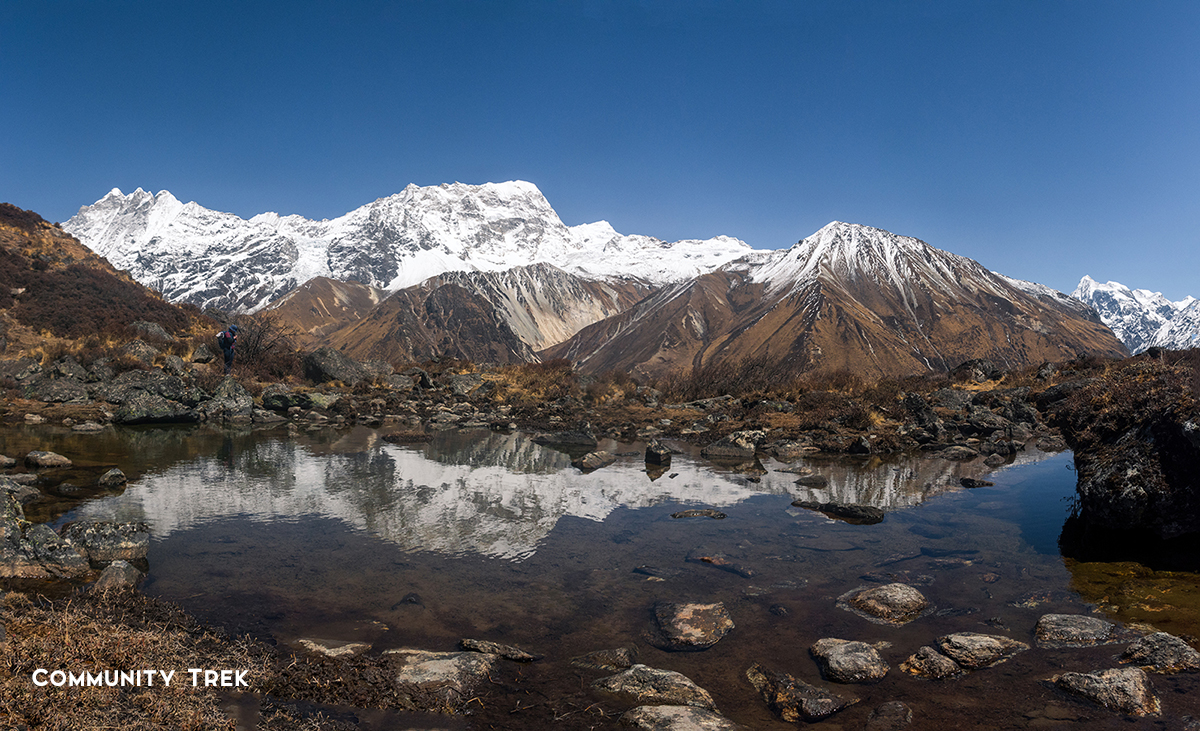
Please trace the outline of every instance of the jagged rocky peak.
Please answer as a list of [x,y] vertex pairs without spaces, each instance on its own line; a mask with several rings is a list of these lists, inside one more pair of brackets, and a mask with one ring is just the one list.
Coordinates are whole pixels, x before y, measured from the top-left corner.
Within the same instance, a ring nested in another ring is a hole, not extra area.
[[1133,354],[1154,346],[1176,349],[1194,347],[1200,338],[1200,312],[1193,312],[1197,300],[1191,296],[1174,303],[1159,292],[1143,289],[1132,289],[1118,282],[1112,281],[1101,283],[1085,275],[1071,296],[1092,307]]

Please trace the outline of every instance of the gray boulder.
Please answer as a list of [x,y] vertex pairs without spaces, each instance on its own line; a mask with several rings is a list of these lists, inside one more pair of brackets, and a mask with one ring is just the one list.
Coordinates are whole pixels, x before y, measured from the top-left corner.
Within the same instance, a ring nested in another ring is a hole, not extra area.
[[291,408],[296,407],[303,409],[308,409],[312,407],[312,401],[306,393],[296,391],[286,385],[277,383],[267,386],[262,393],[262,403],[264,408],[279,411],[285,411]]
[[956,676],[965,672],[963,668],[950,658],[942,654],[932,647],[928,646],[923,646],[900,665],[901,671],[912,675],[929,679],[943,679]]
[[73,544],[94,565],[103,565],[116,560],[133,561],[144,561],[148,553],[150,535],[148,525],[142,522],[81,522],[68,525],[62,531],[62,536]]
[[600,450],[588,453],[577,459],[572,461],[571,465],[585,472],[590,472],[603,467],[613,464],[616,460],[615,456],[606,451]]
[[140,337],[146,338],[148,340],[164,343],[169,343],[174,341],[175,337],[165,330],[162,325],[156,322],[146,321],[136,321],[131,324],[131,328],[138,333]]
[[253,398],[239,382],[231,376],[226,376],[219,385],[213,394],[211,399],[200,405],[199,411],[205,420],[210,421],[243,422],[251,422],[254,405]]
[[0,377],[7,377],[19,382],[24,382],[42,373],[43,369],[41,362],[30,357],[23,357],[15,359],[0,360]]
[[166,398],[157,394],[138,389],[127,392],[122,402],[114,412],[113,419],[115,423],[128,425],[162,423],[190,423],[200,421],[200,416],[198,412],[181,403]]
[[33,380],[25,391],[35,399],[48,403],[81,403],[87,401],[89,397],[88,389],[81,380],[69,377],[53,379],[43,377]]
[[919,617],[928,607],[928,600],[916,589],[903,583],[893,583],[870,589],[856,589],[839,598],[838,605],[868,619],[881,623],[899,625],[908,623]]
[[25,463],[27,467],[36,469],[59,468],[68,468],[72,466],[71,460],[63,456],[53,452],[38,450],[28,452],[25,458]]
[[615,695],[632,703],[654,703],[671,705],[692,706],[715,710],[715,704],[709,693],[678,672],[656,669],[640,664],[635,664],[627,670],[612,676],[595,681],[592,685],[593,689]]
[[441,376],[438,380],[439,385],[449,389],[452,393],[465,397],[480,387],[483,383],[483,379],[481,375],[474,373],[468,373],[466,374],[449,374]]
[[205,344],[201,344],[192,352],[191,359],[192,363],[205,364],[212,362],[216,356],[214,352]]
[[302,361],[305,377],[316,383],[323,383],[337,381],[347,385],[353,385],[367,378],[369,374],[360,364],[334,348],[326,346],[305,355]]
[[[384,651],[383,655],[395,657],[400,660],[401,667],[395,679],[398,692],[413,705],[424,710],[450,712],[458,711],[472,696],[472,691],[485,680],[500,659],[497,655],[474,652],[434,652],[404,648]],[[433,701],[433,707],[429,707],[429,700]]]
[[938,649],[965,669],[973,670],[994,665],[1007,659],[1016,653],[1030,649],[1027,644],[1001,636],[966,632],[941,636],[937,641]]
[[1035,628],[1036,643],[1039,648],[1083,647],[1113,642],[1117,634],[1117,627],[1111,622],[1095,617],[1083,615],[1047,614],[1040,618]]
[[121,354],[125,355],[147,364],[152,364],[154,360],[160,353],[160,351],[147,343],[139,339],[135,339],[124,346],[121,350]]
[[1160,711],[1160,703],[1154,692],[1148,675],[1141,668],[1128,668],[1097,670],[1090,673],[1068,672],[1053,677],[1049,680],[1060,689],[1111,710],[1136,716],[1157,715]]
[[690,706],[660,705],[649,705],[633,708],[622,715],[619,720],[621,726],[647,731],[741,731],[745,728],[731,721],[712,710]]
[[99,578],[93,585],[93,590],[104,592],[116,590],[127,590],[134,589],[144,576],[140,570],[123,560],[116,560],[104,569]]
[[118,468],[112,468],[99,477],[97,481],[97,485],[103,488],[112,489],[119,487],[127,483],[127,479],[124,473]]
[[0,469],[8,469],[16,466],[17,462],[16,459],[0,454]]
[[732,433],[705,447],[701,451],[703,457],[714,460],[746,460],[755,458],[758,445],[766,439],[766,433],[761,430],[745,430]]
[[821,668],[823,676],[830,680],[841,683],[862,683],[878,681],[888,673],[890,667],[882,658],[876,648],[866,643],[832,638],[817,640],[810,648],[810,652]]
[[1158,632],[1141,638],[1132,644],[1119,658],[1120,662],[1133,664],[1156,673],[1166,674],[1182,672],[1200,672],[1200,654],[1183,640],[1168,633]]

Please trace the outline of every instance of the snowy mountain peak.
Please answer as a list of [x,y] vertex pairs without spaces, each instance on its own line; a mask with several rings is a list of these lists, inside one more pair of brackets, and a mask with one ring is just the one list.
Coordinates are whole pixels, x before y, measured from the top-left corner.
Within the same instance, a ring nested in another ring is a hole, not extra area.
[[1120,283],[1112,281],[1100,283],[1085,274],[1073,293],[1073,297],[1093,307],[1104,322],[1133,353],[1141,352],[1150,347],[1181,348],[1194,347],[1200,330],[1200,312],[1192,314],[1196,300],[1190,296],[1178,302],[1172,302],[1160,293],[1144,289],[1132,289]]
[[193,202],[182,205],[168,190],[153,196],[140,188],[126,196],[116,189],[66,222],[63,227],[119,268],[127,269],[138,281],[163,293],[170,300],[251,312],[316,276],[357,282],[394,291],[449,271],[498,271],[544,262],[588,279],[637,278],[654,285],[686,279],[717,268],[752,251],[744,242],[728,237],[668,243],[648,236],[622,235],[605,222],[566,227],[536,185],[521,180],[476,185],[453,183],[423,187],[413,184],[334,219],[319,221],[267,212],[245,220],[233,214],[208,210]]

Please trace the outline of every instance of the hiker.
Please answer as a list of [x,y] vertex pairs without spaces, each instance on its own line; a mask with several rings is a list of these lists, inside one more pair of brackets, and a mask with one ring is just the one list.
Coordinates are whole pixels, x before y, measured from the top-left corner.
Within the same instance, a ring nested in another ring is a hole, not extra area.
[[218,343],[222,350],[224,357],[224,373],[228,376],[231,372],[234,356],[234,349],[239,328],[236,324],[231,324],[226,330],[219,333],[217,337]]

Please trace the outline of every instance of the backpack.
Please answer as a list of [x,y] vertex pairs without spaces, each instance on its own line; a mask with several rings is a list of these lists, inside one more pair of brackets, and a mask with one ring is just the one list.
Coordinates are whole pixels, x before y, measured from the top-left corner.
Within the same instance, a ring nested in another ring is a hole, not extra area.
[[217,336],[218,345],[224,350],[230,349],[233,346],[234,338],[227,330],[222,330]]

